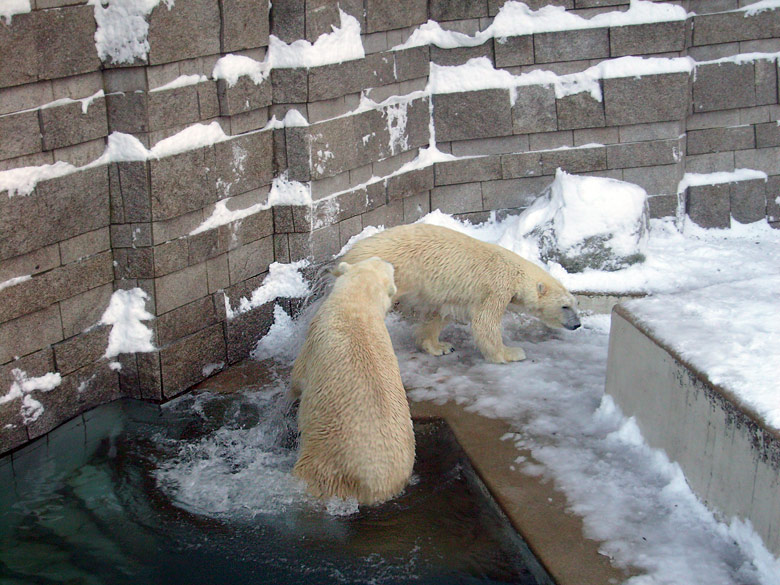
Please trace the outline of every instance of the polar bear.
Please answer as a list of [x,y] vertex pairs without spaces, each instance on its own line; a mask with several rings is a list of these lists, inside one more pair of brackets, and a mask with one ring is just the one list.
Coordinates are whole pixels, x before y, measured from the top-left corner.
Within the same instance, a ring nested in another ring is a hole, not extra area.
[[[448,228],[418,223],[394,227],[357,242],[341,259],[350,264],[368,257],[377,256],[391,263],[395,267],[396,300],[420,312],[425,317],[415,336],[419,348],[433,355],[442,355],[453,351],[453,346],[438,339],[441,331],[450,318],[470,323],[475,342],[485,359],[496,364],[525,360],[523,348],[505,346],[502,340],[501,319],[506,309],[525,312],[537,317],[550,327],[563,327],[572,330],[580,326],[576,299],[559,282],[543,269],[505,248],[484,242]],[[333,271],[338,276],[340,268],[336,267]]]
[[301,435],[298,458],[293,473],[306,481],[309,492],[316,497],[355,497],[360,504],[374,504],[390,499],[402,491],[411,475],[415,457],[415,441],[410,412],[397,361],[384,320],[396,291],[392,265],[378,258],[369,258],[353,264],[341,263],[338,268],[340,274],[327,298],[322,303],[310,324],[304,344],[294,363],[290,389],[293,398],[300,396],[298,423]]

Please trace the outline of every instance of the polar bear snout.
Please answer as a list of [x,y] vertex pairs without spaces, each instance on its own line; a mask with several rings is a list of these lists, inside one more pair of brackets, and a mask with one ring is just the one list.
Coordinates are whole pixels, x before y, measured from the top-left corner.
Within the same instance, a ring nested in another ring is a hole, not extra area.
[[568,306],[561,307],[562,317],[561,321],[564,327],[569,330],[574,330],[578,329],[581,325],[579,317],[576,311],[572,308]]

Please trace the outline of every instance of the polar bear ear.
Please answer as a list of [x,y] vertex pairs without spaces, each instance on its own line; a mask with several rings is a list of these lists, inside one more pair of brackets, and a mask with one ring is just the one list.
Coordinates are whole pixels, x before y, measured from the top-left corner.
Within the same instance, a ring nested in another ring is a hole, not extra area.
[[539,296],[543,296],[547,294],[548,290],[548,287],[542,282],[538,282],[537,285],[537,289]]
[[339,274],[343,274],[347,272],[351,267],[351,266],[353,266],[346,262],[341,262],[338,266],[338,272]]

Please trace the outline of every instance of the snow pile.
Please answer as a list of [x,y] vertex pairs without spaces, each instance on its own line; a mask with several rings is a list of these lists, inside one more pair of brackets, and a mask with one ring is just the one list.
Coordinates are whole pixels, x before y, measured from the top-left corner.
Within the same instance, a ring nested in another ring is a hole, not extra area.
[[360,24],[355,18],[339,9],[340,19],[340,27],[331,26],[334,32],[320,35],[314,43],[301,39],[288,45],[273,35],[270,36],[267,60],[270,67],[277,68],[313,67],[364,58],[365,54],[360,35]]
[[668,344],[687,362],[705,374],[711,382],[729,390],[746,406],[773,427],[780,430],[780,384],[777,377],[777,360],[770,358],[780,349],[780,319],[778,319],[777,292],[780,288],[780,274],[715,285],[683,293],[657,296],[624,303],[634,316],[662,342]]
[[12,23],[12,16],[19,14],[23,14],[31,12],[31,7],[30,0],[4,0],[0,5],[0,19],[4,22],[6,26],[10,26]]
[[21,283],[31,279],[33,275],[23,275],[21,276],[15,277],[2,282],[0,282],[0,291],[4,289]]
[[535,12],[522,2],[511,1],[504,3],[490,26],[472,36],[454,31],[445,31],[436,21],[429,21],[416,29],[405,43],[393,48],[398,50],[431,44],[444,49],[480,45],[493,38],[501,40],[507,37],[557,31],[622,26],[660,22],[683,21],[689,16],[683,7],[640,0],[632,0],[628,11],[613,11],[599,14],[590,19],[586,19],[559,6],[544,6]]
[[213,79],[224,79],[230,88],[238,82],[239,77],[243,76],[247,76],[257,85],[261,84],[270,75],[270,67],[268,61],[260,62],[248,57],[239,55],[229,54],[219,59],[214,67],[212,75]]
[[780,9],[780,0],[761,0],[759,1],[739,9],[734,10],[737,11],[745,11],[745,17],[754,16],[764,11]]
[[[646,192],[637,185],[608,178],[573,176],[558,169],[555,179],[549,189],[515,220],[515,229],[511,236],[515,240],[513,247],[520,255],[540,263],[558,263],[569,273],[582,272],[587,269],[614,271],[644,260],[647,225]],[[510,236],[507,232],[504,239]]]
[[767,174],[761,171],[741,168],[731,172],[726,171],[709,173],[685,173],[678,186],[678,194],[683,192],[689,187],[696,186],[722,184],[748,180],[763,179],[765,182],[768,178]]
[[279,298],[295,298],[307,296],[310,286],[299,271],[309,265],[307,260],[300,260],[289,264],[284,264],[276,262],[270,264],[268,273],[261,286],[254,290],[249,298],[243,297],[239,300],[239,306],[235,310],[231,306],[230,300],[225,294],[225,303],[227,318],[232,319],[241,314]]
[[113,293],[108,306],[102,316],[100,323],[112,326],[107,347],[103,357],[111,358],[123,353],[150,352],[156,349],[152,340],[153,331],[141,322],[155,318],[145,308],[145,301],[149,298],[147,293],[138,287],[128,290],[118,290]]
[[88,0],[87,4],[94,6],[94,14],[97,25],[95,36],[96,47],[99,58],[104,62],[108,61],[115,64],[131,64],[138,60],[146,61],[150,46],[147,38],[149,26],[147,20],[151,12],[163,1],[169,10],[174,6],[174,0],[97,0]]
[[0,192],[7,191],[9,198],[19,195],[24,196],[28,195],[33,192],[38,182],[64,176],[75,172],[79,169],[72,164],[61,161],[52,164],[48,164],[39,166],[21,167],[0,172]]
[[149,90],[150,93],[165,91],[194,85],[208,81],[208,79],[205,75],[195,74],[189,75],[181,75],[169,82],[161,86],[156,87]]
[[25,426],[37,420],[44,413],[44,406],[31,395],[33,391],[49,392],[61,384],[62,379],[60,373],[48,373],[42,376],[29,378],[25,371],[15,367],[11,372],[14,379],[9,390],[5,395],[0,397],[0,405],[21,397],[21,415]]

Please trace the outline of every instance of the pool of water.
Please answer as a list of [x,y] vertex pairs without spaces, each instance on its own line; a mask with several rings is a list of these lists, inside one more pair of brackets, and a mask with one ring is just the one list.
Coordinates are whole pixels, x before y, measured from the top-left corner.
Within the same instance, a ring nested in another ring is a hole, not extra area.
[[191,394],[161,407],[126,399],[95,409],[0,462],[0,583],[7,585],[65,583],[72,585],[319,583],[550,583],[508,521],[489,498],[445,423],[438,421],[415,422],[418,455],[412,482],[400,496],[380,506],[358,508],[356,502],[337,500],[323,503],[307,497],[302,486],[290,473],[295,460],[295,420],[286,413],[280,393],[252,392],[225,395],[206,393]]

